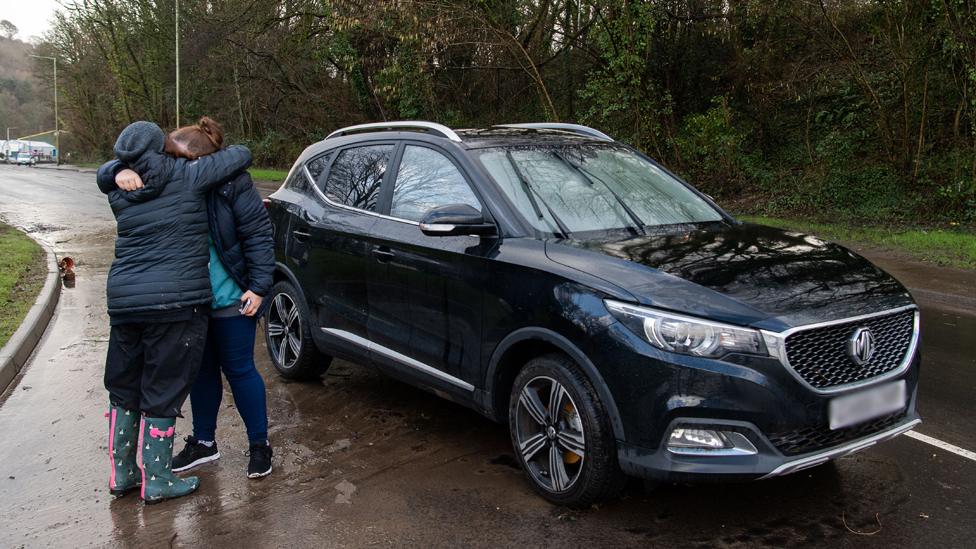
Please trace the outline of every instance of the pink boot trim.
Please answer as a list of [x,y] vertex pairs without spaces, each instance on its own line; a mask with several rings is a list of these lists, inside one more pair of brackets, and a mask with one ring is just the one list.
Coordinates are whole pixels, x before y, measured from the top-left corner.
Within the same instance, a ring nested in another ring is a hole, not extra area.
[[112,407],[110,414],[106,412],[106,417],[110,417],[109,451],[110,463],[111,467],[110,471],[110,489],[114,490],[117,487],[115,471],[116,471],[114,451],[115,450],[114,437],[116,425],[116,410]]
[[165,438],[174,436],[175,430],[173,426],[172,426],[165,431],[161,431],[154,427],[151,427],[149,433],[151,437],[156,438]]
[[140,416],[140,427],[137,452],[137,464],[140,470],[142,479],[140,490],[140,497],[145,501],[145,487],[146,485],[145,470],[143,462],[143,455],[144,433],[145,421],[144,416]]

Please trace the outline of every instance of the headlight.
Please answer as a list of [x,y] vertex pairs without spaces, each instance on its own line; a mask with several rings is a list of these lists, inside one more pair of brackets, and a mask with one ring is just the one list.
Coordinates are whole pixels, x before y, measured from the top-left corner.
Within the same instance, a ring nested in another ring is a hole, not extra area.
[[605,304],[611,313],[634,332],[644,337],[654,346],[663,350],[690,355],[717,358],[729,353],[767,354],[761,335],[757,330],[729,325],[665,312],[606,299]]

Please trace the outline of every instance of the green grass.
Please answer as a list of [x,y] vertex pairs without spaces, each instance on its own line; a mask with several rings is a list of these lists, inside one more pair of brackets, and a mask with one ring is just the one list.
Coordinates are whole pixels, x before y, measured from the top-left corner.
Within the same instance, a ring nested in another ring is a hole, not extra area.
[[[286,170],[282,170],[262,168],[252,168],[248,170],[254,180],[262,181],[283,182],[289,172]],[[92,168],[94,169],[100,167],[101,163],[93,162],[80,162],[73,165],[83,168]]]
[[0,347],[3,347],[19,326],[24,317],[33,304],[44,282],[46,273],[44,252],[35,242],[18,230],[0,222]]
[[739,216],[740,220],[813,234],[829,240],[890,249],[904,254],[913,258],[946,266],[969,269],[976,269],[976,234],[935,229],[903,228],[860,226],[856,227],[844,224],[815,222],[803,220],[750,216]]
[[[259,181],[263,181],[282,182],[287,177],[288,171],[286,170],[282,170],[262,168],[252,168],[248,170],[254,180]],[[98,162],[80,162],[73,165],[82,168],[91,168],[96,169],[102,165]]]
[[266,169],[258,168],[252,168],[248,170],[254,180],[280,182],[284,180],[289,172],[286,170]]

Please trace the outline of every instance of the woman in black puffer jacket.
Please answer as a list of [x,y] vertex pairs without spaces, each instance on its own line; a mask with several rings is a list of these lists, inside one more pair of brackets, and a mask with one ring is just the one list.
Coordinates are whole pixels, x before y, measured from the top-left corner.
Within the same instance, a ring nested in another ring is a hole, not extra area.
[[[221,372],[229,382],[236,406],[246,426],[250,447],[250,460],[247,471],[248,478],[257,478],[270,474],[272,451],[269,443],[265,385],[255,366],[253,356],[257,318],[266,307],[262,299],[271,289],[275,264],[271,223],[260,196],[247,173],[243,171],[210,191],[207,203],[210,229],[210,284],[212,291],[212,310],[202,366],[191,391],[191,404],[193,412],[193,435],[186,438],[187,444],[173,460],[173,472],[180,472],[220,458],[215,439],[217,418],[223,392]],[[203,117],[198,124],[181,128],[169,134],[167,150],[170,154],[191,159],[204,158],[220,149],[224,139],[221,127],[209,117]],[[141,185],[136,174],[123,173],[117,177],[120,188],[137,188]]]
[[[177,478],[171,469],[175,423],[200,364],[207,332],[211,293],[209,272],[207,195],[213,187],[247,168],[251,159],[248,149],[235,146],[195,161],[165,155],[166,136],[156,124],[139,121],[125,128],[114,146],[118,160],[102,165],[97,176],[100,188],[106,192],[117,223],[115,257],[107,279],[107,297],[111,328],[104,380],[110,396],[109,422],[110,492],[118,496],[141,486],[141,498],[148,504],[192,493],[200,483],[195,477]],[[144,186],[129,193],[110,185],[124,166],[139,174]]]

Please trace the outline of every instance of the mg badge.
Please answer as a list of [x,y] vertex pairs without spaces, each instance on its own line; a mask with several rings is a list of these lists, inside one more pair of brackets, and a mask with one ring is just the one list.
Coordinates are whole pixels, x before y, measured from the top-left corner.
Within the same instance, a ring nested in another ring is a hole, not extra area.
[[848,353],[851,358],[857,365],[862,366],[870,361],[875,351],[875,344],[873,335],[868,328],[857,328],[849,339],[847,347]]

